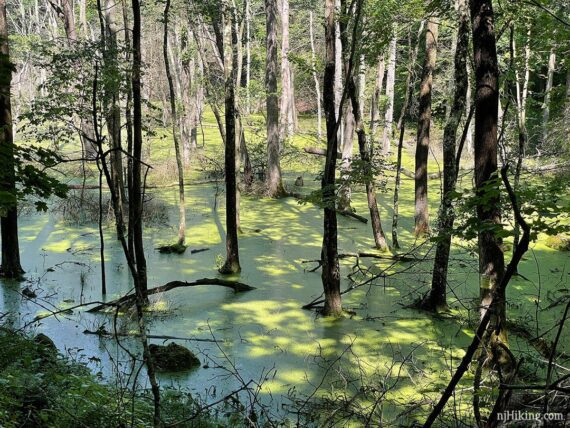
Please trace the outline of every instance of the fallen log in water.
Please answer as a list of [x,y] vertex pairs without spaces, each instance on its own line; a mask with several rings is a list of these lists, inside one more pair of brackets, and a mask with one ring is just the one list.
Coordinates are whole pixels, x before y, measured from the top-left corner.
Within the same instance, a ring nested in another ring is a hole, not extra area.
[[[236,292],[242,292],[256,289],[256,288],[244,283],[216,278],[203,278],[191,282],[181,281],[172,281],[164,285],[158,287],[152,288],[147,291],[147,296],[169,291],[176,288],[185,287],[190,287],[202,285],[217,285],[233,289]],[[97,312],[109,306],[121,306],[133,304],[136,296],[135,294],[130,294],[107,303],[101,304],[88,310],[87,312]]]
[[[96,335],[102,337],[107,337],[111,338],[120,337],[140,337],[140,333],[122,333],[120,332],[112,333],[100,328],[101,329],[95,330],[91,330],[87,329],[82,332],[85,334],[92,335]],[[178,340],[193,341],[202,342],[217,343],[221,341],[215,339],[199,338],[192,338],[175,336],[167,335],[161,335],[147,334],[146,337],[150,339],[173,340]]]
[[[403,168],[400,168],[401,173],[405,176],[412,179],[415,179],[415,175],[412,171],[406,170],[408,169],[401,167]],[[442,174],[441,172],[436,172],[438,173],[434,173],[428,174],[428,179],[437,179],[441,178]]]
[[[351,211],[345,210],[341,210],[337,209],[336,211],[337,213],[346,217],[350,217],[355,219],[367,225],[368,219],[355,213]],[[289,192],[285,195],[303,201],[305,200],[305,198],[302,194],[294,192]]]
[[[305,153],[321,156],[326,156],[326,149],[313,147],[304,147],[303,149]],[[341,159],[342,158],[342,154],[341,153],[337,153],[337,159]]]

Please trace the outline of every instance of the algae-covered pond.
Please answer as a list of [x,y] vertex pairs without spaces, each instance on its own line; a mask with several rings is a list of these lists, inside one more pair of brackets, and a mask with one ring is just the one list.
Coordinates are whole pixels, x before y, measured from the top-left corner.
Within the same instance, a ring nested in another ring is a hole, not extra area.
[[[402,253],[419,246],[412,262],[360,258],[359,268],[386,275],[342,296],[347,315],[340,319],[327,319],[301,307],[322,293],[320,270],[312,271],[320,254],[322,231],[322,211],[312,204],[299,204],[295,198],[271,199],[242,196],[240,251],[242,270],[238,280],[257,288],[252,291],[239,293],[214,285],[177,289],[151,297],[151,307],[147,317],[151,342],[163,344],[173,341],[189,347],[200,358],[202,367],[178,375],[160,374],[160,385],[189,390],[211,400],[239,387],[241,381],[255,380],[261,384],[259,398],[276,412],[294,418],[295,402],[342,396],[345,401],[361,395],[362,404],[381,396],[383,420],[405,425],[424,414],[449,379],[472,335],[474,324],[466,321],[477,314],[478,280],[476,255],[467,245],[454,245],[450,265],[449,301],[452,313],[438,317],[405,307],[428,290],[433,259],[433,243],[415,242],[412,236],[412,180],[403,179],[401,231]],[[106,227],[105,258],[108,295],[102,297],[98,231],[96,223],[77,224],[65,219],[61,212],[20,215],[21,252],[27,279],[25,284],[3,282],[0,297],[0,312],[6,312],[16,328],[48,313],[88,302],[110,300],[133,290],[120,244],[114,237],[111,221]],[[224,253],[224,199],[216,183],[187,186],[187,240],[189,248],[184,255],[162,255],[154,248],[173,240],[176,234],[177,188],[149,189],[157,219],[148,222],[144,232],[150,287],[176,280],[188,281],[217,275],[217,264]],[[63,354],[82,360],[112,383],[131,371],[131,361],[125,349],[139,353],[140,341],[127,335],[136,330],[134,314],[92,314],[83,307],[35,321],[31,328],[50,336]],[[532,332],[542,332],[559,318],[561,309],[537,310],[537,298],[544,309],[569,284],[568,254],[547,248],[540,239],[527,254],[508,290],[508,319]],[[339,244],[341,254],[370,250],[373,243],[369,226],[350,218],[339,217]],[[544,371],[547,362],[521,334],[510,334],[510,345],[516,355],[524,355],[530,371]],[[457,391],[455,410],[469,419],[471,396],[469,374],[462,389]],[[355,258],[342,258],[342,289],[349,287],[348,274],[355,271]],[[379,195],[383,219],[391,219],[391,189]],[[112,338],[83,333],[100,329],[110,332],[118,328],[120,345]],[[361,193],[354,193],[357,212],[367,212]],[[568,332],[564,334],[558,349],[569,353]],[[375,394],[361,394],[362,386],[375,388]],[[440,196],[430,195],[434,213]],[[37,296],[31,297],[21,291],[25,286]],[[355,273],[355,283],[365,281]],[[144,375],[137,379],[145,385]],[[240,380],[231,371],[239,372]]]

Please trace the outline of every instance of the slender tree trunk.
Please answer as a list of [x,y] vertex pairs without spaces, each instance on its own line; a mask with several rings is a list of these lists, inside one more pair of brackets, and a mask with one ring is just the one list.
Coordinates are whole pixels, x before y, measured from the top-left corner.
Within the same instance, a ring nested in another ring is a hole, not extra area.
[[182,142],[183,162],[184,166],[189,166],[190,161],[192,127],[192,118],[196,106],[191,101],[191,92],[194,81],[195,69],[195,59],[190,57],[191,53],[189,46],[189,40],[190,38],[188,34],[189,30],[185,29],[182,33],[181,38],[181,64],[182,110],[182,116],[179,121],[180,125],[180,131]]
[[246,87],[245,85],[246,93],[246,114],[249,115],[251,111],[250,89],[251,71],[251,10],[250,0],[245,0],[244,3],[245,19],[246,41]]
[[[123,170],[121,136],[120,86],[118,82],[106,79],[105,87],[107,108],[108,112],[107,117],[107,128],[110,139],[110,146],[112,150],[110,154],[112,180],[118,196],[117,204],[113,206],[117,228],[124,224],[123,217],[123,205],[125,201],[125,193],[123,177]],[[110,75],[119,75],[117,35],[119,31],[116,21],[116,9],[119,5],[113,0],[106,0],[105,3],[105,65]]]
[[378,57],[377,71],[376,74],[375,87],[371,102],[370,121],[371,119],[371,138],[374,139],[377,131],[380,114],[380,100],[382,92],[383,84],[385,73],[385,58],[383,53],[382,55]]
[[[388,250],[388,245],[382,228],[380,216],[376,198],[376,194],[373,175],[371,157],[372,156],[364,126],[363,115],[363,109],[361,105],[363,86],[360,82],[360,89],[357,97],[356,88],[353,76],[349,76],[348,83],[348,93],[351,103],[351,109],[354,113],[355,124],[358,140],[359,152],[362,163],[363,173],[367,196],[367,200],[371,221],[372,231],[376,248],[383,251]],[[363,79],[363,58],[361,58],[361,62],[360,79]]]
[[223,0],[223,11],[223,57],[225,88],[225,168],[226,194],[226,260],[219,272],[226,274],[241,272],[239,257],[238,237],[236,159],[236,145],[237,137],[236,133],[235,76],[236,69],[232,29],[232,11],[228,0]]
[[390,43],[389,52],[389,62],[387,74],[386,89],[386,94],[388,101],[385,114],[384,124],[382,153],[387,156],[390,152],[390,143],[393,133],[392,129],[394,110],[395,79],[397,44],[396,33],[394,28],[394,34]]
[[170,4],[170,0],[166,0],[163,18],[164,27],[163,40],[163,53],[165,68],[165,73],[167,78],[169,91],[170,107],[172,119],[172,129],[178,175],[179,193],[179,221],[178,238],[177,245],[185,245],[186,214],[185,207],[184,172],[177,127],[178,121],[176,106],[176,98],[173,81],[170,68],[170,63],[168,55],[168,28]]
[[547,78],[544,98],[543,111],[542,125],[543,129],[542,134],[542,140],[543,146],[548,143],[549,135],[549,129],[548,125],[550,117],[550,104],[551,94],[553,86],[553,80],[556,63],[556,54],[555,47],[552,47],[550,51],[548,63],[547,74]]
[[277,35],[276,31],[277,9],[277,0],[265,0],[266,20],[266,71],[265,75],[266,95],[267,121],[267,152],[268,160],[267,183],[267,192],[270,197],[277,197],[283,195],[284,191],[281,174],[280,159],[279,110],[277,82]]
[[453,194],[455,190],[458,166],[456,160],[456,147],[457,131],[465,109],[467,90],[467,71],[466,66],[468,55],[469,20],[466,0],[457,0],[458,20],[457,40],[454,58],[454,93],[449,116],[444,129],[443,146],[444,167],[443,172],[443,196],[439,214],[439,229],[432,279],[431,291],[424,300],[422,306],[426,309],[438,312],[447,309],[446,290],[448,267],[452,236],[451,232],[455,218],[455,214],[452,204]]
[[327,152],[325,168],[321,183],[324,206],[324,218],[323,241],[321,254],[322,268],[322,281],[325,297],[324,314],[328,316],[339,316],[342,312],[340,289],[340,272],[338,252],[337,219],[335,205],[335,177],[338,140],[336,111],[338,111],[335,104],[335,61],[337,57],[335,53],[336,28],[335,15],[335,0],[325,0],[325,42],[326,50],[324,80],[324,107],[327,131]]
[[129,207],[129,223],[133,223],[132,231],[134,235],[133,241],[134,251],[134,258],[136,262],[136,276],[134,276],[138,322],[143,346],[143,354],[154,400],[153,426],[157,427],[161,426],[160,391],[156,377],[154,363],[151,356],[146,338],[146,330],[144,322],[143,305],[148,301],[147,294],[147,270],[143,242],[142,224],[143,198],[141,175],[142,145],[142,111],[141,88],[141,68],[142,64],[141,43],[141,13],[139,0],[132,0],[133,20],[133,28],[132,32],[133,44],[132,86],[133,96],[133,133],[132,192]]
[[2,167],[0,173],[0,191],[4,194],[3,199],[2,215],[0,221],[2,248],[2,257],[0,269],[0,275],[10,278],[19,278],[24,272],[21,266],[18,233],[18,222],[14,149],[11,98],[11,85],[13,65],[10,61],[10,55],[8,39],[8,27],[5,0],[0,0],[0,163]]
[[[489,229],[490,224],[500,228],[501,222],[499,204],[499,188],[497,166],[498,143],[497,138],[498,100],[499,91],[498,78],[499,74],[494,27],[494,15],[491,0],[471,0],[470,6],[472,25],[476,84],[475,105],[475,182],[477,195],[481,200],[477,206],[477,215],[479,222],[488,226],[478,235],[481,309],[481,317],[493,298],[493,291],[500,283],[504,274],[504,257],[499,236],[494,229]],[[491,318],[491,326],[503,343],[507,344],[505,325],[506,319],[505,290],[494,296],[494,312]]]
[[355,123],[355,119],[352,105],[349,104],[346,109],[343,120],[344,124],[343,135],[342,153],[340,167],[340,172],[341,176],[340,185],[338,192],[338,208],[342,211],[351,211],[351,187],[350,178],[351,170]]
[[282,26],[281,64],[281,75],[282,91],[280,112],[281,114],[281,142],[286,139],[292,137],[295,129],[294,110],[294,96],[291,67],[290,62],[288,57],[289,53],[289,0],[282,0],[281,20]]
[[436,61],[438,30],[439,24],[438,19],[432,17],[428,22],[425,37],[425,42],[426,50],[419,96],[419,117],[417,135],[417,142],[415,160],[415,230],[414,232],[417,237],[425,236],[429,231],[428,194],[428,180],[427,176],[431,120],[431,107],[433,75],[435,67]]
[[[520,183],[520,177],[525,154],[528,137],[526,122],[526,105],[528,93],[528,88],[530,73],[530,57],[531,51],[530,47],[531,39],[531,31],[530,25],[527,34],[527,38],[524,50],[524,66],[522,84],[521,84],[519,68],[515,68],[515,81],[517,112],[518,144],[517,162],[515,171],[514,182],[514,191],[518,190]],[[520,227],[517,222],[515,226],[515,231],[513,242],[513,252],[519,244],[520,231]],[[513,57],[516,55],[516,49],[514,35],[514,30],[511,34],[511,50]]]
[[406,83],[406,91],[404,101],[398,122],[399,126],[399,138],[397,152],[396,172],[394,188],[392,227],[392,244],[395,249],[400,248],[398,237],[399,203],[399,194],[401,178],[401,170],[403,143],[405,131],[406,119],[408,115],[411,95],[415,85],[414,74],[414,68],[418,54],[419,44],[424,25],[424,21],[422,21],[419,27],[417,39],[414,47],[412,48],[411,32],[409,32],[408,41],[410,56],[408,63]]
[[[335,115],[340,115],[339,109],[343,90],[343,83],[342,79],[343,71],[343,56],[341,36],[341,31],[340,20],[336,18],[335,23],[335,63],[334,86]],[[342,148],[344,135],[343,132],[343,125],[341,121],[341,125],[338,130],[337,143]],[[340,15],[341,13],[341,0],[334,0],[335,14]]]
[[322,121],[321,96],[320,85],[317,74],[316,67],[316,56],[314,35],[313,22],[313,13],[311,10],[309,13],[309,31],[311,47],[311,60],[312,74],[315,85],[315,89],[317,110],[317,140],[319,143],[322,139]]
[[[468,60],[466,67],[467,69],[468,83],[466,101],[466,116],[471,109],[472,101],[473,103],[472,96],[472,67],[470,62]],[[466,137],[466,141],[465,146],[466,144],[467,151],[470,155],[474,155],[473,136],[474,132],[473,127],[474,125],[472,120],[469,125],[468,132]]]

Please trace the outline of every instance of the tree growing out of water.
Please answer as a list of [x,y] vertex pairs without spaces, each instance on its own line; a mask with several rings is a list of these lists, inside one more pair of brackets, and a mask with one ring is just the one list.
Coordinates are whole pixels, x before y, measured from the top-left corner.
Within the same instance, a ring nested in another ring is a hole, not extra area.
[[5,0],[0,0],[0,162],[2,166],[0,173],[0,200],[2,211],[0,220],[2,244],[2,257],[0,271],[1,275],[12,278],[18,278],[23,272],[20,261],[20,251],[18,237],[18,222],[15,165],[15,153],[13,137],[11,100],[11,85],[13,66],[10,60],[10,53],[8,41],[8,26]]

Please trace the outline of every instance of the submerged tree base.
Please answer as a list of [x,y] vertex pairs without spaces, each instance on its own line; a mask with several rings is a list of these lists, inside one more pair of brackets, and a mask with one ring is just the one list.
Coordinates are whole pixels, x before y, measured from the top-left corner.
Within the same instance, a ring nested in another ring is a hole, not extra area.
[[157,250],[162,254],[184,254],[188,246],[185,245],[180,243],[176,243],[176,244],[157,247]]

